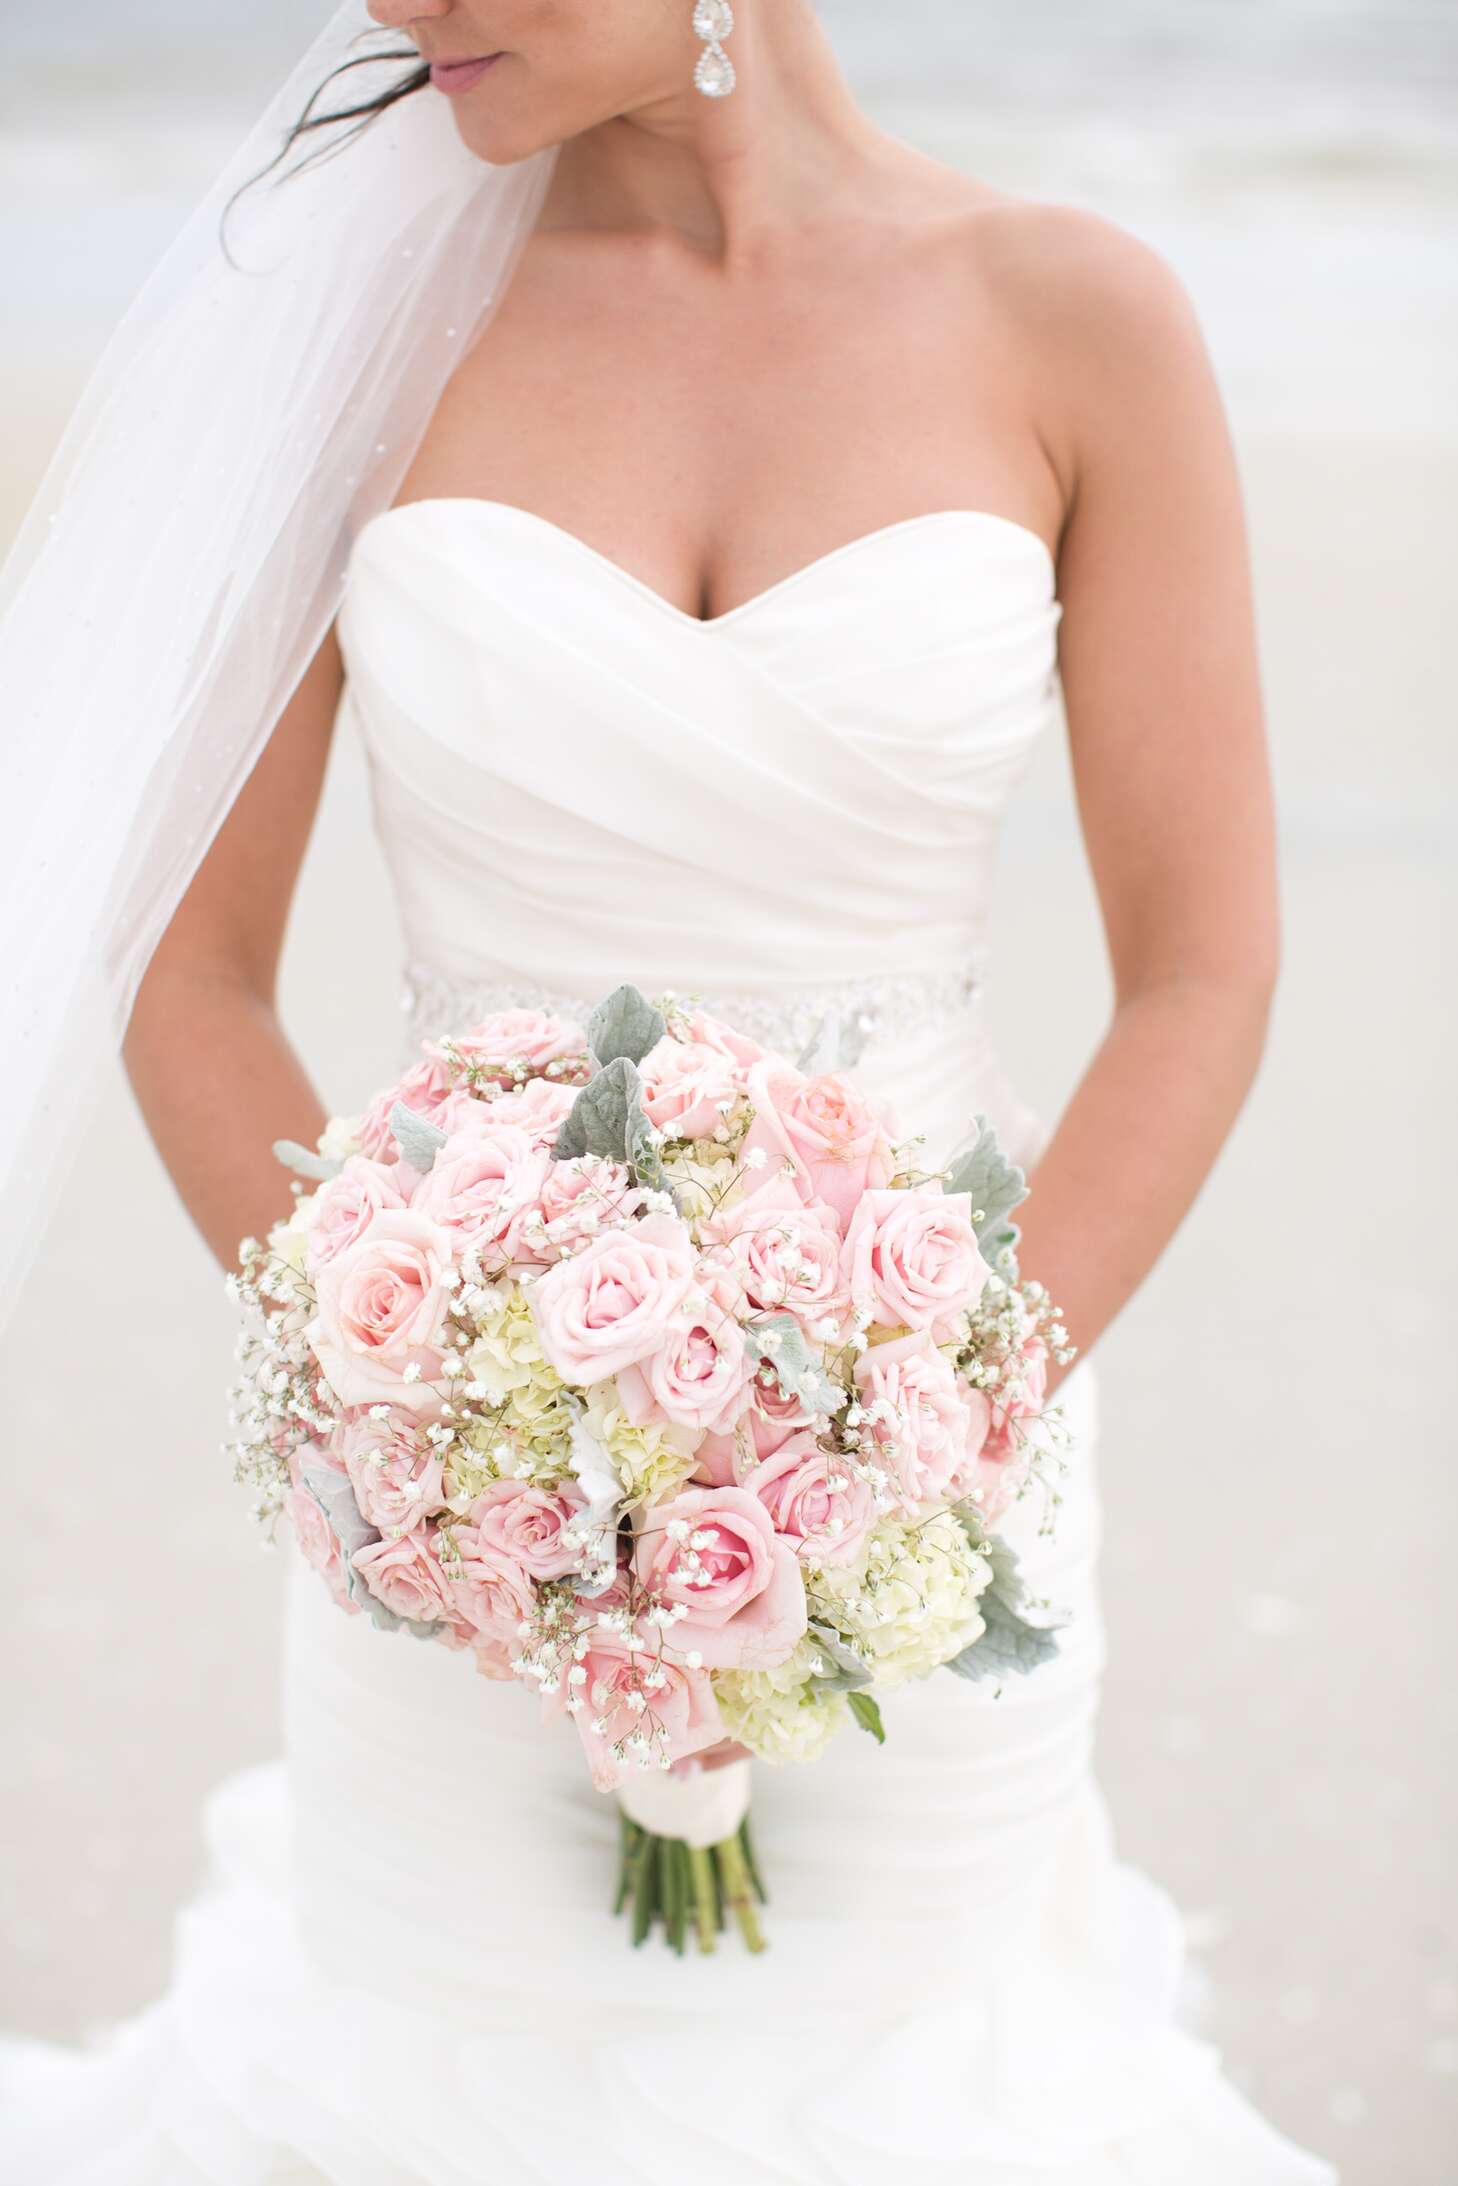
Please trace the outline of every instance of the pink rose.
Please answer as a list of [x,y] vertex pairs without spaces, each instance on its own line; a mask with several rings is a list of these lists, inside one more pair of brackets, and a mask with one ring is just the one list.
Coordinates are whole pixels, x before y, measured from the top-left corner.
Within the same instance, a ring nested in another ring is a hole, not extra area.
[[652,1510],[634,1548],[634,1567],[645,1590],[659,1603],[685,1606],[688,1613],[668,1630],[668,1642],[679,1657],[697,1654],[708,1668],[766,1669],[784,1661],[807,1630],[807,1613],[803,1581],[793,1547],[777,1535],[765,1504],[741,1487],[689,1488]]
[[573,1696],[580,1703],[570,1711],[580,1735],[596,1789],[610,1792],[640,1765],[632,1754],[623,1752],[636,1738],[645,1737],[672,1762],[718,1744],[726,1734],[708,1674],[669,1660],[650,1641],[630,1650],[623,1634],[591,1624],[588,1628],[589,1646],[579,1665],[584,1678],[544,1698],[544,1712],[551,1718],[568,1711]]
[[519,1628],[534,1610],[534,1584],[517,1557],[505,1551],[477,1524],[452,1529],[463,1562],[449,1583],[454,1609],[470,1628],[479,1664],[492,1675],[509,1675],[511,1662],[522,1646]]
[[[550,1063],[566,1058],[585,1059],[587,1044],[586,1032],[571,1022],[536,1009],[514,1009],[495,1013],[453,1038],[453,1046],[466,1061],[480,1068],[530,1072],[543,1071]],[[447,1051],[441,1043],[425,1043],[427,1055],[443,1058]]]
[[306,1487],[296,1483],[283,1500],[301,1553],[307,1563],[318,1572],[336,1606],[353,1615],[362,1614],[360,1605],[351,1598],[338,1542],[319,1503]]
[[560,1376],[570,1384],[587,1385],[614,1375],[660,1348],[695,1276],[695,1254],[688,1227],[674,1215],[655,1215],[592,1239],[578,1254],[555,1265],[531,1287],[530,1300],[544,1352]]
[[455,1607],[450,1583],[441,1567],[430,1528],[423,1525],[396,1538],[379,1540],[355,1551],[351,1564],[370,1590],[392,1613],[413,1622],[449,1624],[454,1619]]
[[1029,1474],[1032,1450],[1023,1423],[1040,1415],[1046,1399],[1047,1351],[1043,1336],[1034,1334],[1022,1345],[1022,1392],[1015,1398],[990,1403],[981,1398],[988,1411],[989,1427],[964,1492],[972,1495],[986,1525],[994,1528],[1021,1490]]
[[535,1078],[502,1091],[490,1099],[462,1089],[451,1108],[448,1122],[442,1119],[442,1129],[490,1131],[505,1123],[525,1131],[535,1145],[551,1149],[576,1098],[577,1086],[557,1079]]
[[729,1058],[736,1066],[741,1089],[747,1082],[747,1073],[752,1066],[767,1057],[767,1051],[758,1043],[704,1010],[694,1010],[684,1014],[683,1026],[689,1040],[700,1046],[711,1048]]
[[987,1432],[988,1408],[985,1399],[963,1382],[924,1330],[872,1347],[855,1364],[857,1398],[868,1416],[862,1427],[863,1447],[868,1439],[875,1448],[864,1450],[890,1474],[901,1509],[911,1515],[927,1504],[957,1500],[959,1487]]
[[756,1457],[761,1460],[777,1451],[791,1434],[813,1424],[814,1416],[799,1398],[785,1394],[771,1368],[765,1365],[756,1376],[751,1387],[751,1404],[745,1421]]
[[656,1419],[693,1429],[701,1434],[730,1432],[745,1408],[749,1383],[756,1368],[736,1313],[744,1301],[736,1286],[722,1280],[701,1282],[662,1335],[661,1347],[644,1361],[619,1370],[618,1390],[627,1416],[637,1426]]
[[440,1147],[430,1171],[412,1194],[412,1206],[455,1233],[462,1248],[474,1249],[486,1264],[507,1264],[517,1256],[524,1224],[547,1182],[551,1158],[519,1127],[503,1123],[493,1130],[457,1132]]
[[789,1542],[803,1561],[842,1565],[854,1560],[878,1516],[874,1492],[843,1458],[825,1450],[812,1432],[800,1431],[745,1477],[743,1487],[763,1503],[778,1533]]
[[399,1160],[399,1149],[390,1126],[390,1115],[397,1100],[437,1126],[456,1094],[455,1082],[448,1070],[430,1055],[414,1066],[395,1084],[379,1095],[361,1117],[357,1132],[363,1154],[371,1159],[392,1164]]
[[530,1223],[524,1241],[539,1258],[557,1259],[568,1255],[598,1232],[626,1226],[642,1206],[643,1196],[625,1165],[605,1158],[590,1155],[551,1163],[539,1203],[542,1228]]
[[738,1073],[731,1059],[719,1048],[665,1034],[643,1059],[640,1066],[643,1107],[651,1123],[670,1137],[692,1139],[709,1137],[724,1122],[724,1111],[734,1102],[739,1090]]
[[402,1208],[406,1203],[394,1170],[362,1155],[349,1156],[336,1176],[320,1187],[310,1222],[307,1241],[307,1266],[312,1277],[321,1265],[357,1241],[379,1211]]
[[895,1163],[890,1114],[883,1104],[870,1101],[836,1073],[807,1078],[778,1059],[770,1058],[751,1069],[748,1091],[756,1112],[743,1149],[762,1148],[768,1157],[767,1180],[787,1158],[793,1167],[802,1198],[827,1202],[844,1226],[864,1193],[890,1185]]
[[539,1582],[561,1577],[581,1565],[582,1547],[565,1544],[564,1537],[585,1505],[574,1489],[550,1491],[520,1480],[505,1479],[490,1484],[472,1505],[471,1516],[479,1551],[494,1550],[496,1558]]
[[373,1419],[367,1409],[354,1412],[337,1434],[337,1445],[363,1517],[368,1524],[386,1533],[412,1529],[443,1507],[443,1463],[433,1446],[419,1433],[419,1424],[410,1414],[392,1407],[390,1418]]
[[960,1315],[976,1303],[991,1272],[982,1258],[971,1219],[971,1199],[967,1193],[948,1194],[931,1186],[898,1191],[872,1190],[865,1195],[852,1217],[843,1248],[843,1268],[854,1305],[870,1310],[878,1323],[928,1330],[939,1340],[951,1338]]
[[[418,1209],[383,1209],[357,1241],[320,1267],[317,1280],[317,1313],[306,1334],[329,1385],[344,1404],[396,1403],[413,1412],[434,1411],[440,1399],[429,1383],[440,1374],[448,1293],[441,1280],[452,1264],[452,1234]],[[408,1365],[419,1366],[421,1379],[407,1384],[403,1375]]]
[[825,1202],[803,1202],[788,1179],[779,1177],[749,1198],[711,1215],[702,1226],[703,1243],[722,1248],[715,1256],[732,1269],[752,1307],[762,1312],[788,1310],[807,1325],[826,1317],[840,1321],[849,1299],[840,1263],[841,1241],[838,1217]]

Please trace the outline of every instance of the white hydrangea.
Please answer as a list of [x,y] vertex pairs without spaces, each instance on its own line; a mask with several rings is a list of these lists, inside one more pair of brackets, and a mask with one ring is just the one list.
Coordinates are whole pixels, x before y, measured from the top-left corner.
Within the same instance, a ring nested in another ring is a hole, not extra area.
[[775,1764],[816,1760],[850,1717],[845,1696],[825,1689],[825,1680],[813,1667],[824,1659],[812,1640],[807,1637],[784,1663],[770,1670],[723,1672],[714,1678],[715,1693],[727,1731],[760,1759]]
[[316,1142],[320,1154],[331,1159],[344,1160],[362,1151],[358,1134],[362,1116],[332,1117]]
[[622,1481],[625,1509],[665,1499],[686,1481],[695,1470],[697,1437],[692,1430],[659,1423],[633,1424],[620,1405],[615,1382],[598,1383],[588,1394],[587,1419],[593,1433],[608,1453]]
[[948,1511],[912,1524],[886,1517],[871,1531],[860,1559],[846,1567],[822,1566],[814,1575],[812,1590],[816,1615],[843,1632],[871,1665],[875,1687],[889,1687],[930,1672],[974,1642],[986,1627],[977,1602],[993,1576],[988,1560],[972,1548],[962,1524]]
[[535,1320],[525,1293],[513,1284],[488,1291],[473,1306],[478,1333],[465,1354],[468,1376],[467,1393],[498,1411],[497,1426],[536,1454],[566,1464],[572,1413],[562,1394],[564,1384],[543,1353]]
[[318,1189],[297,1196],[289,1219],[275,1224],[269,1231],[267,1242],[271,1252],[300,1276],[305,1272],[308,1235],[317,1210],[320,1193]]

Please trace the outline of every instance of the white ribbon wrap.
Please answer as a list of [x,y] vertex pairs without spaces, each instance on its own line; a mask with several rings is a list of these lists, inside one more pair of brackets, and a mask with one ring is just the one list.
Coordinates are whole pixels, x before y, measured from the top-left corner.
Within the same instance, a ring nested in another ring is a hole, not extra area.
[[695,1848],[706,1849],[735,1835],[750,1809],[751,1762],[742,1758],[713,1769],[702,1768],[690,1775],[641,1770],[628,1777],[616,1792],[621,1807],[631,1820],[654,1835],[683,1841]]

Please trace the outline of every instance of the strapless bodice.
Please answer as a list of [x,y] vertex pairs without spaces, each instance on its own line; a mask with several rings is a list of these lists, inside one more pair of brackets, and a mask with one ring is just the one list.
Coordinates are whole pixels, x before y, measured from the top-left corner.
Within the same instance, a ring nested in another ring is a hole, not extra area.
[[[1058,604],[1051,553],[1036,532],[989,512],[946,510],[888,526],[829,553],[720,617],[702,622],[546,519],[502,503],[455,497],[400,504],[364,524],[354,542],[338,627],[350,705],[366,748],[377,826],[398,892],[419,1035],[509,999],[591,1000],[626,978],[648,991],[694,994],[742,1019],[754,999],[785,1008],[843,992],[876,1028],[909,1097],[906,1122],[955,1138],[979,1105],[1028,1153],[1038,1128],[1002,1083],[975,1016],[999,823],[1055,701]],[[946,1081],[946,1022],[959,1017],[956,1105],[928,1118],[926,1088]]]

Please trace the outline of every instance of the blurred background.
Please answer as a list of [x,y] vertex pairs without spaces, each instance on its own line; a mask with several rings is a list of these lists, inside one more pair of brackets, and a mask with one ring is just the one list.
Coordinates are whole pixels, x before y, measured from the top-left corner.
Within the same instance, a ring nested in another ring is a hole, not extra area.
[[[1096,208],[1161,249],[1193,294],[1225,393],[1245,484],[1283,844],[1286,967],[1264,1068],[1218,1168],[1153,1279],[1100,1347],[1110,1662],[1099,1759],[1122,1850],[1167,1885],[1187,1916],[1194,1974],[1188,2006],[1240,2085],[1293,2137],[1338,2161],[1344,2186],[1450,2186],[1458,2176],[1458,1922],[1449,1857],[1458,1836],[1452,1210],[1454,782],[1453,665],[1458,459],[1458,10],[1447,0],[1143,0],[821,0],[855,86],[889,128],[1007,190]],[[13,1547],[0,1600],[0,1645],[12,1667],[0,1730],[8,1838],[0,1884],[0,2015],[14,2029],[69,2038],[144,2003],[166,1980],[173,1913],[202,1871],[197,1801],[226,1771],[274,1751],[280,1559],[262,1556],[222,1447],[234,1330],[220,1278],[173,1195],[117,1069],[28,1302],[4,1344],[3,1506]],[[0,546],[8,540],[86,373],[133,290],[318,24],[328,0],[76,0],[0,21],[0,284],[9,328],[0,362]],[[1051,738],[1005,840],[992,1014],[1022,1090],[1053,1117],[1105,1024],[1109,984],[1059,738]],[[300,892],[286,964],[284,1015],[329,1108],[347,1110],[390,1073],[398,1039],[395,928],[356,747],[342,735]],[[166,1354],[117,1309],[116,1258],[150,1319],[184,1332]],[[328,907],[347,888],[359,956],[341,961]],[[86,1509],[110,1474],[128,1479],[103,1526]]]

